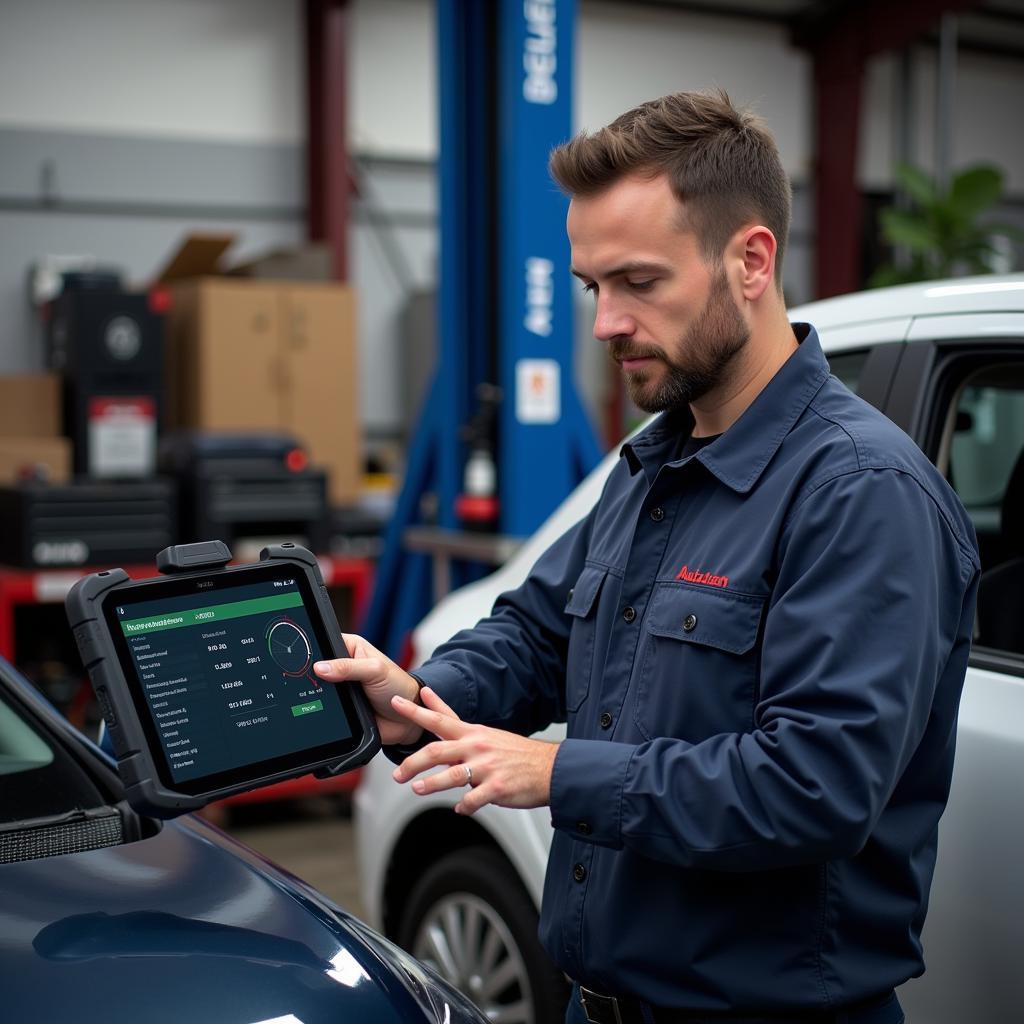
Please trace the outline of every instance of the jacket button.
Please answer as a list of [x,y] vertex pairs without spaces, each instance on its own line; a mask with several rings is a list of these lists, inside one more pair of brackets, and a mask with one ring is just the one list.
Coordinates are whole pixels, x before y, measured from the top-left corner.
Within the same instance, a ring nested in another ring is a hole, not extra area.
[[593,832],[591,826],[586,822],[580,822],[575,826],[580,835],[588,836]]
[[686,632],[691,632],[696,628],[698,620],[696,616],[691,613],[685,617],[682,628]]
[[665,515],[664,509],[661,507],[656,507],[650,511],[650,518],[655,522],[660,522],[664,519]]
[[599,723],[602,729],[606,730],[610,728],[613,722],[613,717],[609,712],[605,711],[600,716]]
[[624,621],[627,623],[632,623],[636,617],[636,610],[631,606],[627,606],[622,613]]
[[581,883],[586,879],[586,870],[583,864],[578,863],[573,866],[573,877],[576,882]]

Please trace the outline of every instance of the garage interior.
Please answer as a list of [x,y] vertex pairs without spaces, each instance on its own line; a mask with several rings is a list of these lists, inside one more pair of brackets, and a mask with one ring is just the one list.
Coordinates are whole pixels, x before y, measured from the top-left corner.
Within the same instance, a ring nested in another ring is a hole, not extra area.
[[[784,290],[790,305],[861,290],[880,280],[910,280],[912,250],[885,234],[886,211],[914,208],[901,165],[913,166],[942,192],[965,169],[983,164],[999,170],[1000,189],[984,216],[1016,231],[998,239],[987,269],[1011,273],[1024,261],[1024,0],[722,0],[555,0],[560,34],[556,95],[522,114],[522,60],[503,45],[523,3],[435,0],[0,0],[0,652],[88,736],[97,736],[102,717],[64,616],[63,596],[82,574],[117,565],[145,577],[165,545],[221,538],[240,562],[282,539],[306,544],[316,554],[340,624],[406,661],[413,628],[445,594],[499,567],[640,418],[591,333],[592,307],[569,278],[563,199],[547,182],[546,155],[553,144],[666,91],[719,87],[763,116],[777,137],[795,198]],[[231,798],[202,813],[360,918],[365,912],[352,836],[354,773],[331,780],[298,779]],[[554,88],[555,66],[540,61],[536,89]]]

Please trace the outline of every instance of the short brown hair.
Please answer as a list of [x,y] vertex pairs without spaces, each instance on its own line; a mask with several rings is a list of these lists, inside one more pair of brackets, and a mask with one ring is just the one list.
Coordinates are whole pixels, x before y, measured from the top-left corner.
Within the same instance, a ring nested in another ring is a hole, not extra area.
[[734,107],[725,91],[679,92],[639,105],[592,134],[582,133],[552,151],[548,167],[555,181],[571,196],[596,194],[632,173],[666,174],[675,195],[685,206],[683,223],[696,234],[707,260],[719,260],[730,237],[746,223],[762,223],[773,232],[777,243],[775,278],[780,290],[782,260],[790,224],[791,186],[781,164],[777,146],[762,121],[747,111]]

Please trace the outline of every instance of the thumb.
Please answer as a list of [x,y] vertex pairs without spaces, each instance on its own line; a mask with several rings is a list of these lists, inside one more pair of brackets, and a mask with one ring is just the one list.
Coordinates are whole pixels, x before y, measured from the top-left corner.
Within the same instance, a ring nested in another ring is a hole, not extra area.
[[316,662],[313,667],[315,673],[321,678],[333,682],[352,681],[368,684],[378,683],[384,680],[387,674],[387,665],[381,657],[350,657]]

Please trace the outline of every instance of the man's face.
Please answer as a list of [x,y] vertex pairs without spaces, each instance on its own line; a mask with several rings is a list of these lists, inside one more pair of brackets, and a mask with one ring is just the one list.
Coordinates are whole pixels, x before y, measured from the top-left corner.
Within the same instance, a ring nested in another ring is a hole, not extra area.
[[630,397],[642,410],[652,412],[692,403],[729,380],[738,354],[748,342],[750,331],[734,300],[723,264],[709,265],[703,260],[695,234],[680,227],[680,207],[664,175],[653,179],[627,177],[595,196],[573,198],[566,224],[572,249],[572,269],[596,300],[594,337],[608,343],[609,354],[622,367]]

